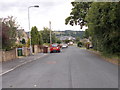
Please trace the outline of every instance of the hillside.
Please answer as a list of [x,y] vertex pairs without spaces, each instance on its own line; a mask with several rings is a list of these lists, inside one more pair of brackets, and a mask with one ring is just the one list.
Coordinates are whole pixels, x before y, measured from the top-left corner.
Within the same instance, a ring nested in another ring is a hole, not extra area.
[[79,37],[82,38],[84,34],[84,31],[74,31],[70,30],[66,30],[64,31],[54,31],[54,33],[55,33],[57,37],[64,36],[71,36],[77,38],[75,37]]

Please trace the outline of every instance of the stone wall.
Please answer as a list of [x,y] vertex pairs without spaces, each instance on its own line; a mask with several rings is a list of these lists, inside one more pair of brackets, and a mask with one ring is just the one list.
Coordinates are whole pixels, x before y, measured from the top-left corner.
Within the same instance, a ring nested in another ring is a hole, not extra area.
[[35,54],[38,53],[39,50],[38,45],[34,45],[34,52]]
[[43,46],[41,45],[38,46],[39,49],[38,49],[41,54],[43,51]]
[[[0,62],[7,61],[15,59],[19,57],[18,55],[17,48],[9,51],[4,51],[0,50]],[[43,51],[43,47],[41,46],[35,45],[34,48],[34,52],[35,54],[40,53],[44,52]],[[30,55],[30,51],[29,47],[22,47],[22,52],[23,56],[27,56]]]
[[0,50],[0,62],[2,62],[2,50]]
[[43,52],[43,47],[39,45],[34,45],[34,53],[37,54],[35,53],[39,53]]
[[23,47],[22,50],[23,55],[26,56],[30,55],[30,49],[27,47]]
[[1,51],[2,55],[2,62],[4,61],[13,60],[11,59],[16,59],[17,58],[16,53],[16,49],[12,49],[14,50],[6,51]]

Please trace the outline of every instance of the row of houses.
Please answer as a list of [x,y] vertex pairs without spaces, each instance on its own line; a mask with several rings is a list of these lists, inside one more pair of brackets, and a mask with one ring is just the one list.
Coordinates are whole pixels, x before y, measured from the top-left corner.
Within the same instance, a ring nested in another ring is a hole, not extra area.
[[60,40],[64,41],[65,40],[75,40],[75,38],[71,36],[60,36],[60,38],[59,36]]

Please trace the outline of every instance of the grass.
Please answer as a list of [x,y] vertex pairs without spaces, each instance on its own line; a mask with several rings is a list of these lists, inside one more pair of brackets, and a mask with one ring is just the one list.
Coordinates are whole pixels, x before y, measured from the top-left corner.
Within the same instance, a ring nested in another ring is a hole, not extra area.
[[87,49],[90,51],[102,57],[105,61],[118,65],[120,65],[120,55],[118,54],[110,54],[97,51],[93,49]]
[[80,47],[80,49],[87,49],[84,47]]
[[105,57],[117,59],[120,59],[120,55],[118,54],[112,54],[104,53],[100,53]]
[[115,64],[120,65],[119,60],[120,62],[120,55],[118,54],[113,54],[101,53],[102,57],[104,57],[107,61]]

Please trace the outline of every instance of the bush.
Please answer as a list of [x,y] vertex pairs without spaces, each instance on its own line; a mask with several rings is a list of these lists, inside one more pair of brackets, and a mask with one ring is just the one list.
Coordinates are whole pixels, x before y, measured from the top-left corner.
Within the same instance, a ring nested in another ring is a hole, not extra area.
[[82,47],[82,42],[78,42],[77,45],[78,47]]
[[59,39],[57,39],[57,43],[60,44],[63,42]]
[[18,48],[21,48],[25,45],[21,44],[16,44],[17,49]]
[[30,40],[29,38],[26,44],[26,47],[30,47]]

